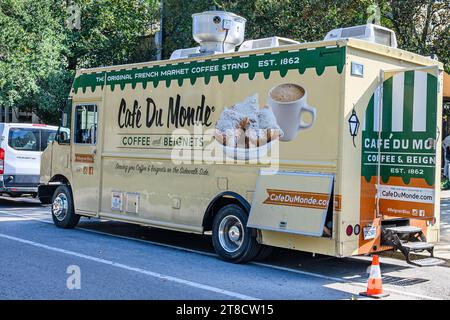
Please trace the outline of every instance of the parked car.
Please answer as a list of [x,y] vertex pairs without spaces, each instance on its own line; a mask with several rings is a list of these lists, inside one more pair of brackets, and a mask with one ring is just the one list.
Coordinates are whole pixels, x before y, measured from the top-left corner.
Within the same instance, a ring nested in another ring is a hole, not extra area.
[[40,164],[42,152],[55,138],[58,127],[42,124],[4,123],[0,123],[0,194],[7,194],[13,197],[27,195],[36,196],[40,173]]

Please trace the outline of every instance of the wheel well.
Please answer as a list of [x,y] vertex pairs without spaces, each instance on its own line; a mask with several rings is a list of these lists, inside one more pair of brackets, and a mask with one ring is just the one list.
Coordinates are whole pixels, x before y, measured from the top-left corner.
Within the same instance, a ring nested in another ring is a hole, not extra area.
[[70,183],[69,181],[65,176],[61,175],[55,175],[55,176],[51,178],[50,182],[59,182],[63,184],[69,185],[70,187]]
[[207,208],[204,217],[203,221],[203,225],[204,231],[211,231],[212,229],[213,220],[215,215],[220,209],[226,205],[233,204],[240,205],[238,206],[242,207],[248,214],[250,210],[250,205],[246,199],[240,195],[234,192],[223,192],[215,197],[210,203]]
[[38,186],[38,197],[41,198],[52,198],[54,193],[58,186],[62,184],[67,185],[70,189],[70,183],[68,179],[65,176],[61,175],[56,175],[50,179],[49,183],[59,182],[59,184],[43,184]]

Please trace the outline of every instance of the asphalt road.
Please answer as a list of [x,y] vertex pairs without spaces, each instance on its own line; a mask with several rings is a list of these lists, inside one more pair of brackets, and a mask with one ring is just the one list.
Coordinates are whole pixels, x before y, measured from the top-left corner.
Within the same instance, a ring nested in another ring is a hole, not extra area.
[[[370,258],[364,257],[341,259],[285,250],[276,250],[272,256],[263,263],[236,265],[220,261],[214,253],[209,237],[162,230],[115,222],[82,218],[77,229],[67,230],[59,229],[52,224],[49,207],[40,205],[35,199],[15,199],[0,197],[0,299],[228,299],[352,299],[365,289]],[[385,299],[450,299],[450,269],[445,266],[422,268],[411,267],[399,259],[381,257],[384,289],[391,295]]]

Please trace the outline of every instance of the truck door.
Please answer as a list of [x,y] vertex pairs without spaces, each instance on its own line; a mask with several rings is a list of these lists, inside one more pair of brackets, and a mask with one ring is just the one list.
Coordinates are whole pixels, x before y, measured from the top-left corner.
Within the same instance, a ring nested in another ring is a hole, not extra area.
[[72,158],[73,193],[75,210],[79,213],[83,213],[93,215],[98,212],[99,200],[99,188],[100,184],[99,165],[100,157],[98,154],[98,104],[94,103],[74,103],[73,138]]
[[[436,170],[436,162],[440,153],[437,142],[439,133],[437,125],[438,113],[438,71],[436,67],[421,67],[404,70],[395,70],[383,71],[381,75],[382,83],[373,96],[366,112],[363,136],[364,141],[362,174],[369,183],[374,183],[376,210],[377,216],[384,218],[392,218],[399,217],[430,220],[434,218],[436,198],[436,190],[439,186],[439,176]],[[376,141],[376,143],[367,143],[371,141]]]

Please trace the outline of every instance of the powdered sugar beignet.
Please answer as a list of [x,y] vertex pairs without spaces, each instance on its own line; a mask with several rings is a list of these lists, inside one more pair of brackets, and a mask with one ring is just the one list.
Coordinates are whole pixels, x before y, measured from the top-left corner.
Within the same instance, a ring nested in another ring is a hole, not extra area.
[[251,118],[254,118],[259,108],[258,94],[254,94],[254,95],[248,97],[244,100],[235,104],[232,108],[234,110],[239,113]]
[[280,132],[280,136],[284,135],[282,130],[279,126],[272,110],[269,106],[265,106],[265,107],[259,110],[257,115],[258,119],[259,127],[261,129],[270,129],[279,130]]
[[231,130],[238,129],[240,126],[241,121],[246,117],[243,115],[238,113],[232,109],[226,109],[228,108],[224,109],[219,118],[216,125],[216,129],[224,133],[228,130]]
[[215,137],[218,142],[223,145],[247,149],[262,146],[273,140],[277,139],[284,134],[277,123],[276,119],[270,107],[266,106],[262,109],[259,109],[258,96],[259,95],[255,94],[236,104],[230,108],[225,108],[221,114],[216,124],[216,128]]
[[259,133],[258,146],[263,145],[270,142],[270,141],[275,140],[284,135],[283,130],[279,126],[274,115],[272,110],[269,106],[265,106],[265,107],[258,111],[258,120],[260,129]]

